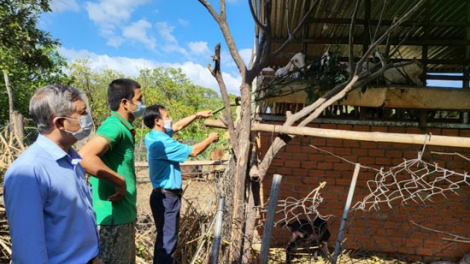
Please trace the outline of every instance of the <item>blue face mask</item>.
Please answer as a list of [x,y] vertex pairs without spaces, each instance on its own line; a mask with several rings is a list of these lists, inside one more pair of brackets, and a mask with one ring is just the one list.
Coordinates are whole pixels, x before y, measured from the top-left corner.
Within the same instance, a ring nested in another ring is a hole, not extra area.
[[132,111],[132,113],[134,117],[134,118],[138,118],[142,116],[143,116],[144,113],[146,109],[146,106],[141,102],[139,102],[136,104],[138,108],[136,110]]
[[84,139],[89,136],[92,130],[93,130],[94,124],[93,120],[90,114],[87,114],[77,119],[66,117],[63,118],[70,120],[78,121],[80,124],[81,129],[79,131],[75,132],[71,132],[67,130],[64,130],[67,132],[71,134],[79,141]]

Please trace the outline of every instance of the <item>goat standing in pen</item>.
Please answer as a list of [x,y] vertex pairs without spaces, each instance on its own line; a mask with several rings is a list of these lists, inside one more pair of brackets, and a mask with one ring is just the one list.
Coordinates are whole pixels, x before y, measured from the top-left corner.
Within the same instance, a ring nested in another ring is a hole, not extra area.
[[294,54],[294,56],[289,60],[289,63],[285,66],[281,68],[280,68],[275,72],[275,76],[284,76],[288,74],[297,70],[297,72],[293,73],[291,77],[296,78],[300,75],[299,74],[298,70],[303,71],[305,70],[305,55],[301,52]]
[[293,255],[293,251],[302,243],[307,243],[311,247],[317,247],[313,251],[314,255],[314,259],[316,262],[318,255],[318,251],[325,260],[329,256],[329,252],[328,250],[327,243],[331,235],[328,229],[327,222],[321,218],[317,217],[313,222],[303,219],[297,219],[286,224],[290,231],[292,236],[289,243],[286,248],[286,264],[290,264],[292,260]]

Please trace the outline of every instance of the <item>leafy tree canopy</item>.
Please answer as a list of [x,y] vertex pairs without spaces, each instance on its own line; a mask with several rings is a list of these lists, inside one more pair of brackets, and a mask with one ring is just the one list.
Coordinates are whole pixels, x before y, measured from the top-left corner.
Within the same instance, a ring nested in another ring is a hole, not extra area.
[[[50,11],[49,4],[49,0],[0,0],[0,44],[0,70],[8,75],[12,91],[12,97],[15,110],[27,115],[28,111],[29,99],[36,89],[50,83],[66,83],[70,81],[62,70],[66,63],[65,59],[58,54],[57,49],[59,42],[51,37],[49,33],[38,29],[37,26],[37,19],[41,13]],[[8,98],[4,78],[1,74],[2,82],[0,82],[0,104],[5,106],[8,105]],[[0,110],[0,123],[4,124],[8,119],[8,108],[3,106]]]

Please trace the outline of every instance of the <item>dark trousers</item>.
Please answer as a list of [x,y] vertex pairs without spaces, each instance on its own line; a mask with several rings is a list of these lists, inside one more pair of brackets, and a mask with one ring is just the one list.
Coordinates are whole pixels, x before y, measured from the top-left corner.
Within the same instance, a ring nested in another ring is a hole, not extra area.
[[150,197],[150,204],[157,231],[157,236],[154,249],[154,253],[153,264],[172,264],[174,260],[178,236],[179,226],[179,216],[181,205],[181,194],[164,193],[161,189],[154,189]]

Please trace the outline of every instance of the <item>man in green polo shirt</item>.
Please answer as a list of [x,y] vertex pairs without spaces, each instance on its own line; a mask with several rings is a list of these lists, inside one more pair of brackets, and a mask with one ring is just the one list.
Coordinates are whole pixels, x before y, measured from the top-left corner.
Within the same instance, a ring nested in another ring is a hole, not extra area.
[[134,139],[135,131],[132,122],[143,114],[145,107],[142,102],[142,95],[139,83],[129,79],[116,79],[108,87],[108,101],[112,110],[111,116],[106,119],[97,130],[96,136],[85,145],[79,152],[82,157],[82,165],[88,174],[93,176],[90,181],[93,195],[93,204],[99,229],[101,255],[102,261],[106,264],[135,264],[135,221],[137,217],[136,202],[136,181],[134,157],[134,151],[135,143]]

